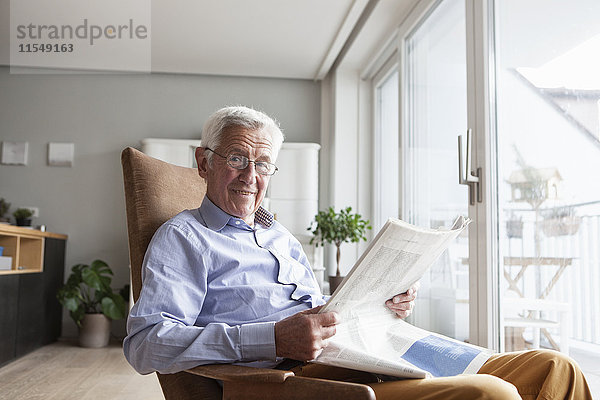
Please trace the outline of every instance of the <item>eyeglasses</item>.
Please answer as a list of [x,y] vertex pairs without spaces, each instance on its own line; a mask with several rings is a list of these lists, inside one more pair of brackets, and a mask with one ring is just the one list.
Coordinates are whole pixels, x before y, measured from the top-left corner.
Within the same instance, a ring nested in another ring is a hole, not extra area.
[[229,166],[235,169],[241,170],[246,169],[250,162],[254,163],[255,167],[257,173],[268,176],[273,175],[278,169],[275,164],[268,162],[264,161],[260,161],[250,160],[246,157],[241,155],[233,154],[229,154],[228,156],[224,156],[211,149],[207,147],[205,149],[212,152],[217,155],[225,159]]

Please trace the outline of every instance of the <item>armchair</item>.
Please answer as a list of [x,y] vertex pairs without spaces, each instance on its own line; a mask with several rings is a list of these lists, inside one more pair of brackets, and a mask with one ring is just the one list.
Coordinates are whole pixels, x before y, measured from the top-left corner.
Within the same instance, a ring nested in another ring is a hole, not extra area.
[[[135,149],[129,147],[123,150],[121,157],[123,172],[126,206],[132,286],[134,301],[139,297],[142,284],[141,279],[141,265],[148,245],[156,229],[163,223],[184,209],[199,207],[205,194],[206,185],[195,169],[176,166],[150,157]],[[294,399],[376,399],[373,390],[367,385],[296,376],[290,371],[255,368],[226,364],[200,366],[174,374],[157,374],[166,400],[179,399],[262,399],[271,398]],[[223,389],[218,385],[216,380],[223,381]]]

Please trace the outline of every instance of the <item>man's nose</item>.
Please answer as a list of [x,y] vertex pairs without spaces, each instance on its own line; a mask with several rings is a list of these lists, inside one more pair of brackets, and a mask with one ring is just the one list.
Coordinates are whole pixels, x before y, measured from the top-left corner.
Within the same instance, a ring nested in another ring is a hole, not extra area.
[[256,181],[258,173],[256,171],[255,165],[253,162],[249,162],[246,168],[245,168],[240,172],[239,179],[243,182],[247,184],[254,184]]

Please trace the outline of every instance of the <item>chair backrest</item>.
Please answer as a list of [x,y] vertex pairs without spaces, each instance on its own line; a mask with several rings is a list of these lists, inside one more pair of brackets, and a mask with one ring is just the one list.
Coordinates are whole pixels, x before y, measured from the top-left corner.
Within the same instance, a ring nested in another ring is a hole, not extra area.
[[[146,250],[156,230],[166,221],[181,211],[199,207],[206,192],[206,183],[198,174],[196,169],[176,166],[153,158],[135,149],[129,147],[123,150],[121,158],[124,182],[133,297],[136,302],[142,286],[141,267]],[[201,399],[221,399],[222,391],[216,381],[184,372],[172,374],[157,374],[166,400]]]
[[176,166],[151,157],[133,148],[129,147],[123,150],[121,157],[123,172],[126,206],[130,261],[132,278],[133,298],[137,301],[141,288],[141,268],[145,252],[154,233],[163,223],[184,209],[191,209],[199,207],[204,197],[206,190],[206,183],[198,174],[196,169]]

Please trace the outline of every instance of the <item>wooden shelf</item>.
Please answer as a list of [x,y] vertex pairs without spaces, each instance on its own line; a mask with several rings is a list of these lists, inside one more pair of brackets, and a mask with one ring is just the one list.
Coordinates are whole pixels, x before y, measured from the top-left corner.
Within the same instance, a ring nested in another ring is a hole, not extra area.
[[0,234],[17,234],[36,237],[54,238],[67,240],[68,236],[67,235],[51,232],[42,232],[42,231],[26,227],[20,227],[3,223],[0,223]]
[[32,273],[39,273],[43,271],[44,257],[44,241],[45,237],[66,239],[65,235],[57,234],[8,225],[0,224],[0,246],[4,247],[3,256],[7,256],[12,258],[12,262],[10,270],[0,270],[0,275]]

